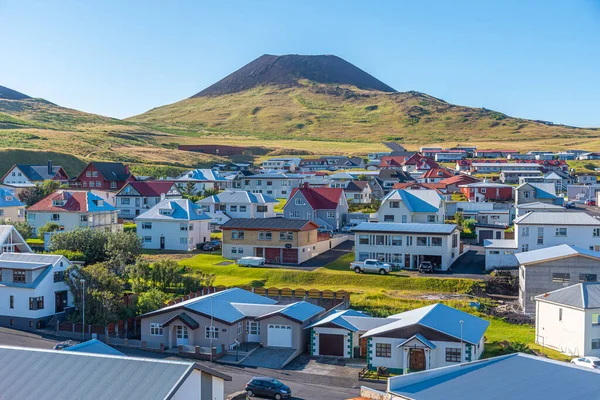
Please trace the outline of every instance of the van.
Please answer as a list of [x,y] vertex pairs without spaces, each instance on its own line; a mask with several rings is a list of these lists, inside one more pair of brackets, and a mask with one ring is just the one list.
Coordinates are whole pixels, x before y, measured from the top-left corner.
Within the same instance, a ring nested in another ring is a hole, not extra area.
[[266,261],[264,257],[260,257],[246,256],[248,257],[243,257],[237,260],[236,263],[239,266],[245,266],[249,267],[256,266],[264,266],[264,265]]

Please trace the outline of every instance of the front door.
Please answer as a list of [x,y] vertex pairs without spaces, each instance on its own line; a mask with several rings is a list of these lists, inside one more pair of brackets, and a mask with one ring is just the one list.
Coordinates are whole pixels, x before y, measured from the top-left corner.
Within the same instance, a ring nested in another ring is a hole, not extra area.
[[367,342],[368,342],[367,338],[360,338],[359,340],[360,352],[360,356],[362,357],[366,357],[367,355]]
[[65,309],[68,303],[68,292],[66,291],[61,291],[59,292],[55,292],[55,312],[58,313],[64,312]]
[[425,353],[424,349],[410,349],[410,353],[409,368],[412,371],[420,371],[425,370],[426,366],[425,361]]
[[162,236],[160,238],[160,249],[163,250],[165,249],[165,238],[166,237]]
[[260,323],[256,321],[249,321],[247,326],[248,332],[247,342],[260,342]]
[[263,248],[259,247],[256,247],[255,250],[255,256],[258,257],[263,257]]
[[177,325],[176,328],[176,343],[178,346],[181,345],[188,345],[188,337],[189,339],[188,328],[185,326]]

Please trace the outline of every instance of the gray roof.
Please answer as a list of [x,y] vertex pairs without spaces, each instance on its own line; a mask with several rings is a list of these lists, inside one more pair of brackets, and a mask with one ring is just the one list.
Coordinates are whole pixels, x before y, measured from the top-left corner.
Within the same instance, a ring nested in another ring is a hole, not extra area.
[[496,239],[492,240],[484,240],[484,247],[487,249],[517,249],[518,247],[516,241],[513,239]]
[[596,226],[600,226],[600,221],[584,212],[566,212],[562,213],[552,212],[532,212],[516,218],[514,221],[515,224],[549,225],[557,225],[559,226],[570,225],[581,226],[579,225]]
[[5,252],[0,255],[0,264],[4,264],[6,262],[13,262],[28,263],[44,265],[54,265],[58,263],[64,257],[61,255],[46,254],[28,253],[17,253]]
[[598,391],[600,374],[597,370],[577,366],[567,363],[519,353],[439,368],[433,374],[429,371],[413,373],[390,378],[388,382],[388,390],[404,398],[416,400],[432,400],[447,399],[478,400],[482,399],[493,400],[537,400],[560,399],[567,400],[600,398]]
[[226,380],[232,380],[228,376],[191,362],[162,360],[75,352],[0,346],[0,374],[3,378],[0,382],[0,392],[5,399],[33,400],[50,399],[78,400],[83,399],[171,399],[185,379],[197,368]]
[[293,230],[300,230],[307,224],[311,222],[307,220],[288,219],[281,217],[275,217],[273,218],[252,219],[248,218],[233,218],[221,226],[222,229],[270,229]]
[[600,308],[600,282],[585,282],[558,289],[554,291],[536,296],[535,299],[538,301],[550,302],[582,309],[593,309]]
[[566,209],[562,206],[548,203],[538,202],[531,202],[533,203],[529,203],[518,205],[517,208],[520,209],[542,209],[561,210],[565,211],[564,210]]
[[520,265],[537,263],[566,257],[579,256],[579,255],[594,258],[600,261],[600,252],[590,250],[575,246],[564,244],[553,246],[526,252],[515,254],[515,255]]
[[454,224],[449,224],[405,223],[374,223],[364,222],[351,229],[354,232],[367,232],[415,233],[448,235],[454,232],[458,227]]
[[228,203],[237,204],[257,204],[278,203],[279,201],[274,198],[258,193],[252,193],[248,191],[225,191],[215,195],[207,197],[196,202],[196,204],[208,204],[223,203],[230,204]]

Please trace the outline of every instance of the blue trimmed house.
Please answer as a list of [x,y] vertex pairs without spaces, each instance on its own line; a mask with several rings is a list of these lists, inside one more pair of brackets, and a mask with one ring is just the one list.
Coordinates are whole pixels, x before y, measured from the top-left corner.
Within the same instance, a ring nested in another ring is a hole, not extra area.
[[556,187],[553,183],[537,182],[527,182],[518,186],[515,190],[515,206],[518,207],[530,203],[542,203],[547,204],[562,205],[564,201],[563,197],[556,196]]
[[445,213],[445,202],[442,195],[435,190],[423,190],[397,189],[390,192],[382,199],[380,208],[377,213],[377,222],[410,223],[444,223]]

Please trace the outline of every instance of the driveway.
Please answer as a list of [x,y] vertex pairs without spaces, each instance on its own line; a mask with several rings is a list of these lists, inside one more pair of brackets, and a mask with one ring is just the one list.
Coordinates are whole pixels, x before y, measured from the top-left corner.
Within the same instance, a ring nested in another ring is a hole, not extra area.
[[296,350],[289,348],[275,348],[263,347],[257,349],[241,362],[241,365],[249,367],[259,367],[275,369],[281,369],[284,367],[284,363],[289,359]]
[[313,258],[306,261],[300,265],[303,268],[309,269],[313,270],[317,268],[322,267],[330,263],[335,261],[342,256],[352,252],[354,245],[354,240],[347,240],[336,247],[332,249],[320,254]]
[[475,245],[470,245],[469,250],[458,258],[451,267],[453,275],[460,274],[478,275],[485,274],[485,250],[483,246]]

